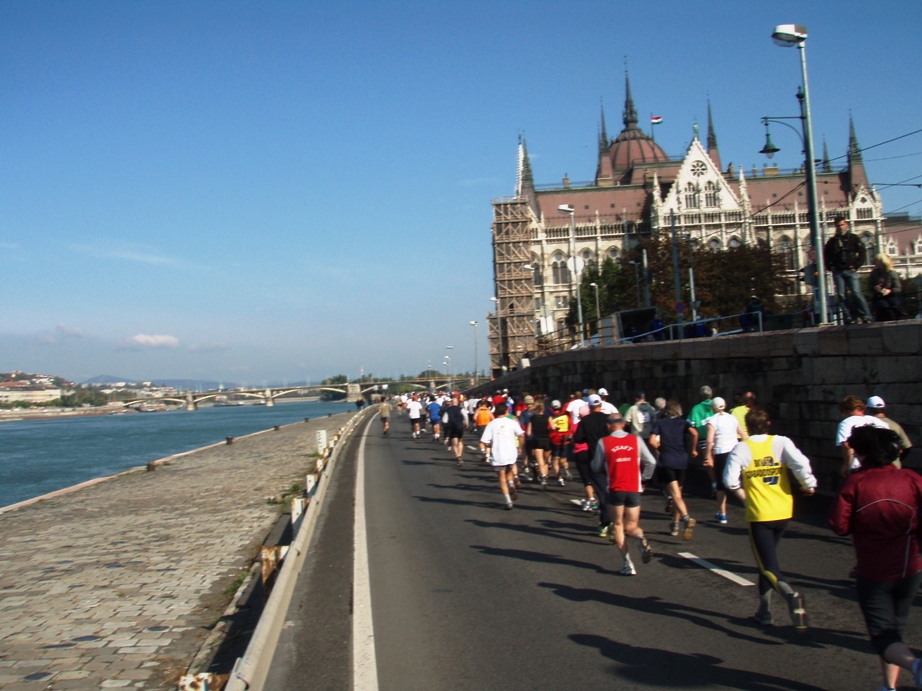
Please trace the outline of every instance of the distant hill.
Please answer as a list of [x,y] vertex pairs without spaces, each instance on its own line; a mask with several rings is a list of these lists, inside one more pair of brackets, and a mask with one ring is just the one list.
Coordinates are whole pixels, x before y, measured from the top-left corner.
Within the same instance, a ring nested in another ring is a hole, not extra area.
[[83,382],[83,384],[110,384],[122,382],[138,384],[144,381],[150,381],[152,385],[157,386],[171,387],[182,390],[216,390],[222,383],[225,389],[235,388],[239,385],[233,382],[223,382],[208,380],[176,379],[160,379],[140,380],[123,377],[117,377],[105,374],[96,376]]

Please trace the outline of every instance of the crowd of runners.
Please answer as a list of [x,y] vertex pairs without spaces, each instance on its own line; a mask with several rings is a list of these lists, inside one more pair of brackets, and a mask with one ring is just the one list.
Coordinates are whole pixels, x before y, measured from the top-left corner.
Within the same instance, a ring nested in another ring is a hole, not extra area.
[[[582,485],[581,510],[598,515],[598,535],[617,546],[623,561],[620,573],[628,577],[638,574],[629,548],[632,538],[643,563],[650,563],[654,553],[640,525],[641,497],[650,484],[662,491],[672,535],[692,541],[696,524],[682,496],[688,470],[701,467],[706,473],[716,508],[714,522],[728,524],[727,499],[731,493],[745,505],[745,520],[759,573],[757,623],[772,626],[771,592],[781,595],[796,630],[807,630],[804,597],[786,581],[778,563],[777,547],[793,513],[793,478],[807,497],[818,488],[809,459],[785,436],[771,434],[771,419],[751,392],[739,392],[732,408],[706,385],[700,388],[701,401],[686,414],[676,399],[655,398],[651,404],[644,392],[637,392],[633,402],[614,406],[604,388],[575,391],[564,400],[500,390],[482,399],[466,398],[458,392],[409,394],[379,401],[378,410],[387,436],[392,407],[408,418],[413,440],[426,439],[450,446],[458,467],[463,466],[465,433],[474,438],[468,448],[496,472],[503,509],[512,510],[524,482],[542,491],[571,483],[574,469]],[[922,564],[917,541],[922,538],[922,478],[899,467],[912,446],[902,427],[887,417],[884,400],[874,395],[867,402],[850,395],[839,404],[842,415],[835,442],[842,452],[842,475],[846,479],[834,505],[829,525],[840,535],[853,535],[857,558],[858,598],[875,651],[880,657],[884,681],[881,691],[894,689],[900,667],[910,671],[918,688],[922,688],[922,664],[902,641],[911,602],[922,580]]]

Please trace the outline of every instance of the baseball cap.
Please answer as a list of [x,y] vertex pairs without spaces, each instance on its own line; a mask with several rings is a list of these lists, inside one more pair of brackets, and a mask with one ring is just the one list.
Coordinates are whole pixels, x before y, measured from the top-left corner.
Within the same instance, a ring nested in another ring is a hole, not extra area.
[[867,400],[866,405],[867,408],[886,408],[885,401],[881,397],[874,395],[876,396],[872,396]]
[[711,402],[712,409],[717,410],[722,410],[726,408],[726,404],[725,400],[721,397],[714,397]]
[[626,422],[620,412],[615,412],[610,415],[607,419],[608,423],[615,423]]
[[601,396],[605,396],[609,395],[607,389],[603,388],[601,388],[598,390],[598,394]]
[[602,400],[600,396],[596,394],[591,394],[588,398],[588,402],[591,407],[598,406],[602,404]]
[[635,398],[636,400],[645,399],[645,392],[641,391],[639,391],[638,393],[637,391]]
[[561,403],[560,401],[555,399],[551,403],[551,408],[554,409],[560,409],[561,407]]
[[534,398],[530,395],[526,395],[524,398],[524,403],[529,404],[535,403],[534,402]]

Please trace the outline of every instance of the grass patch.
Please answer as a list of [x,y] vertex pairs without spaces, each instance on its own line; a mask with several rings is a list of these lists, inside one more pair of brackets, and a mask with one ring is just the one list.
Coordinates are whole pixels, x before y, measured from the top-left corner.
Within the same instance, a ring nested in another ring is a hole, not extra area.
[[246,570],[239,573],[224,590],[224,595],[231,595],[235,594],[246,578],[249,572],[250,571]]

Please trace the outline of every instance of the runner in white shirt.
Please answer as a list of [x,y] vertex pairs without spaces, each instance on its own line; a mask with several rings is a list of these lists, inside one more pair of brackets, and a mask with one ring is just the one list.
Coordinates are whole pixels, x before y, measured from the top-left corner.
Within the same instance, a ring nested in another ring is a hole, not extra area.
[[571,426],[575,426],[579,421],[580,416],[579,411],[586,403],[582,397],[582,392],[576,391],[572,400],[567,403],[565,411],[570,415],[571,422]]
[[415,393],[410,400],[406,404],[406,406],[412,427],[412,437],[415,439],[419,437],[420,431],[420,422],[421,412],[423,408],[422,404],[418,401],[418,397]]
[[516,420],[506,417],[507,409],[506,404],[501,403],[496,406],[494,411],[496,418],[488,424],[481,438],[480,442],[483,449],[489,450],[493,469],[497,471],[500,487],[505,503],[505,509],[509,510],[513,508],[513,501],[517,499],[517,494],[514,483],[515,477],[515,465],[518,456],[517,437],[524,437],[524,432]]
[[847,396],[840,403],[840,411],[845,417],[838,425],[835,445],[841,449],[843,461],[841,472],[842,477],[846,477],[860,468],[860,463],[854,455],[847,442],[853,428],[868,425],[886,429],[890,428],[880,418],[865,415],[866,404],[863,400],[855,396]]
[[603,414],[610,415],[613,413],[618,412],[616,407],[611,403],[607,399],[609,395],[607,391],[604,387],[598,390],[598,394],[603,400],[600,410]]
[[747,440],[748,436],[736,417],[726,412],[726,401],[720,397],[714,397],[711,402],[711,407],[715,414],[701,422],[708,428],[704,466],[714,468],[717,485],[717,499],[719,506],[715,518],[720,524],[726,524],[728,520],[726,512],[727,500],[727,492],[723,480],[727,459],[738,443],[738,439]]

